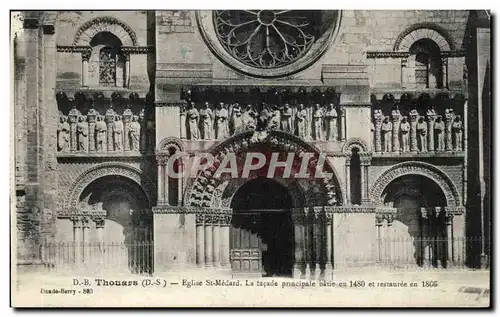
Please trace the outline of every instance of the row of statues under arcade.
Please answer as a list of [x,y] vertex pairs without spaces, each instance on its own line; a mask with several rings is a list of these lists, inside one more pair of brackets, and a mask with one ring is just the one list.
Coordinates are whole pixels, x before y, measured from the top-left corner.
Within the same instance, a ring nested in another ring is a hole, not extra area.
[[101,115],[98,111],[92,108],[84,115],[74,106],[67,115],[59,111],[59,122],[57,132],[57,139],[58,151],[62,153],[113,152],[119,152],[128,151],[135,152],[152,150],[154,146],[155,123],[153,119],[145,115],[145,111],[143,108],[139,113],[134,114],[131,109],[125,109],[121,115],[116,113],[111,107],[106,111],[105,115]]
[[385,115],[381,109],[374,109],[373,116],[372,130],[374,137],[374,152],[438,152],[453,151],[458,152],[463,151],[463,124],[461,116],[455,113],[452,108],[446,108],[443,115],[438,114],[434,108],[430,108],[425,111],[425,115],[420,113],[417,109],[411,109],[407,116],[403,116],[397,106],[394,107],[389,115]]
[[215,108],[207,101],[202,106],[194,102],[189,102],[186,111],[181,111],[181,137],[193,140],[220,140],[242,132],[256,130],[279,130],[293,134],[305,140],[326,141],[338,141],[344,139],[342,118],[345,118],[345,113],[332,103],[325,106],[319,104],[307,105],[301,103],[294,107],[287,103],[280,105],[269,105],[263,102],[258,108],[251,104],[242,106],[237,103],[230,104],[218,103]]

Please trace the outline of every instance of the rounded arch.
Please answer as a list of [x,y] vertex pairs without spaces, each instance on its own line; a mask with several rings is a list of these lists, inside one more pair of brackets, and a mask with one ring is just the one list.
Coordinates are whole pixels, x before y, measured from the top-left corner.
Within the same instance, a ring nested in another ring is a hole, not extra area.
[[86,22],[78,30],[73,41],[73,45],[88,46],[96,34],[103,32],[110,32],[120,39],[121,43],[126,46],[138,46],[137,36],[133,30],[125,23],[113,17],[107,16],[101,16]]
[[148,200],[148,207],[152,207],[153,199],[152,194],[156,192],[152,181],[139,170],[126,164],[116,163],[105,163],[92,167],[80,175],[69,189],[64,209],[75,212],[78,207],[79,200],[85,189],[92,183],[98,179],[107,176],[121,176],[131,180],[137,184],[141,188]]
[[382,197],[384,189],[392,182],[396,179],[406,175],[418,175],[423,176],[433,181],[440,187],[445,197],[448,206],[461,206],[461,200],[458,191],[450,178],[442,171],[436,167],[430,164],[422,162],[405,162],[396,165],[390,168],[381,175],[375,182],[370,191],[370,200],[378,205],[383,205]]
[[362,139],[360,138],[352,138],[348,140],[347,140],[342,149],[342,152],[347,154],[351,154],[353,149],[357,148],[359,153],[365,153],[369,151],[367,143]]
[[395,51],[408,52],[412,44],[419,40],[424,39],[428,39],[434,41],[439,47],[441,51],[447,51],[454,50],[455,46],[453,41],[451,37],[445,29],[435,24],[429,23],[420,23],[412,26],[408,28],[399,35],[395,42],[393,50]]
[[[262,132],[246,131],[225,140],[216,145],[207,151],[217,159],[229,153],[243,153],[256,146],[262,145],[282,151],[290,153],[309,153],[320,154],[319,149],[295,136],[285,132],[279,131],[268,131]],[[212,207],[217,199],[214,195],[222,196],[225,185],[222,190],[220,185],[224,184],[224,180],[214,178],[215,166],[199,173],[193,181],[188,184],[184,197],[184,204],[195,206]],[[338,174],[328,160],[325,160],[325,166],[333,176],[331,179],[314,180],[313,186],[320,187],[326,198],[325,205],[342,205],[344,195]],[[284,180],[287,183],[299,183],[300,181],[293,182]]]
[[163,139],[162,139],[157,148],[158,153],[159,152],[165,152],[169,150],[169,149],[173,147],[177,152],[184,152],[185,147],[184,143],[181,139],[174,137],[167,137]]

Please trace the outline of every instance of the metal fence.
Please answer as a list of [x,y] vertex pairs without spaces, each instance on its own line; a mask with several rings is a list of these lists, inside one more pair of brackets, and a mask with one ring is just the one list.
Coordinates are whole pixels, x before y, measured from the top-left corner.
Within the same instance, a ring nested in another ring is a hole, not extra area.
[[[333,262],[334,268],[348,268],[377,266],[383,269],[396,270],[435,269],[447,268],[466,269],[480,267],[483,242],[480,237],[462,237],[450,239],[443,237],[422,238],[406,237],[378,239],[358,249],[356,245],[345,249],[333,250]],[[81,271],[87,273],[95,273],[109,271],[116,273],[152,274],[154,270],[153,265],[155,256],[160,262],[166,254],[159,253],[154,255],[154,241],[140,241],[127,243],[80,243],[66,242],[44,244],[39,247],[40,258],[47,269],[62,272],[70,272]],[[484,246],[485,250],[489,250],[488,246]],[[290,252],[294,252],[293,248]]]

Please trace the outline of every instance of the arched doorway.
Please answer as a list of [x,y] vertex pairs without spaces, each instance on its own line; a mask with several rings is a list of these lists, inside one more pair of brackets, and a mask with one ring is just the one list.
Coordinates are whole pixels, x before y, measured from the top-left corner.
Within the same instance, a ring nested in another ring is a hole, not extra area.
[[233,273],[253,274],[265,276],[292,276],[294,242],[293,227],[291,216],[292,198],[286,188],[274,180],[260,177],[249,181],[239,188],[233,198],[231,205],[234,211],[230,235],[231,261]]
[[446,199],[442,190],[435,182],[425,176],[417,175],[405,175],[393,180],[384,190],[382,196],[384,205],[398,209],[388,235],[390,240],[386,242],[386,247],[391,249],[391,260],[397,263],[422,265],[427,261],[435,262],[431,264],[437,265],[437,259],[445,256],[442,254],[438,254],[439,249],[443,250],[446,248],[437,244],[441,243],[445,243],[444,239],[446,234],[445,225],[442,215],[438,215],[431,212],[427,220],[422,217],[421,207],[431,210],[436,207],[442,207],[446,206]]
[[137,273],[146,273],[152,271],[152,242],[153,236],[152,223],[152,215],[150,211],[150,204],[144,191],[139,185],[129,178],[117,175],[109,175],[97,179],[90,183],[82,192],[79,199],[79,208],[83,210],[92,209],[98,206],[106,211],[106,217],[103,224],[99,227],[91,227],[83,236],[84,246],[83,258],[85,262],[96,263],[111,267],[118,271],[127,271]]

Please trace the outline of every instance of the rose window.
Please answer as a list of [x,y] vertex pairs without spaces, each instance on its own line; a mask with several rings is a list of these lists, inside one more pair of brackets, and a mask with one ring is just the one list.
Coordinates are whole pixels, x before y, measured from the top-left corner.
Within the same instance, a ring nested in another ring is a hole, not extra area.
[[283,67],[292,63],[305,56],[324,31],[324,23],[322,11],[276,10],[221,10],[214,12],[213,17],[216,34],[224,49],[241,62],[252,67],[268,69]]

